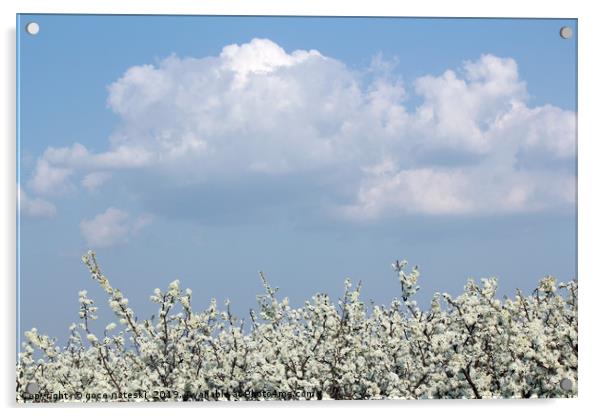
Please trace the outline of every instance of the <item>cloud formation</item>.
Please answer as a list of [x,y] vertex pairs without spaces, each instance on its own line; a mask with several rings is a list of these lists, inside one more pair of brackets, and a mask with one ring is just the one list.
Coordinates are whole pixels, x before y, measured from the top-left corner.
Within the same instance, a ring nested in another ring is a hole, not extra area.
[[[225,46],[218,56],[195,58],[168,57],[156,65],[133,66],[109,87],[108,105],[122,120],[109,139],[108,150],[95,154],[79,143],[63,148],[48,148],[40,158],[28,186],[39,194],[66,192],[76,187],[75,177],[87,189],[96,189],[120,171],[144,171],[177,188],[208,183],[230,183],[250,177],[268,178],[277,185],[293,176],[313,181],[318,173],[325,179],[318,185],[324,196],[324,212],[342,213],[349,220],[378,219],[412,213],[431,215],[501,214],[560,209],[574,205],[575,181],[572,165],[575,157],[575,113],[550,105],[530,107],[526,82],[520,79],[516,61],[487,54],[437,75],[426,75],[405,86],[390,65],[380,62],[361,72],[315,50],[300,50],[289,53],[269,39],[254,39],[246,44]],[[412,93],[420,103],[411,110],[405,103]]]
[[128,213],[119,209],[110,206],[106,211],[97,215],[91,219],[81,221],[80,226],[81,232],[85,239],[88,246],[93,249],[107,247],[126,242],[130,236],[136,233],[150,222],[150,217],[146,216],[142,216],[132,219]]
[[48,201],[41,198],[31,198],[19,185],[17,189],[20,212],[26,216],[47,218],[52,217],[56,214],[56,209],[55,205]]
[[104,183],[110,179],[111,174],[107,172],[93,172],[84,176],[81,182],[82,186],[88,190],[92,191],[99,187]]

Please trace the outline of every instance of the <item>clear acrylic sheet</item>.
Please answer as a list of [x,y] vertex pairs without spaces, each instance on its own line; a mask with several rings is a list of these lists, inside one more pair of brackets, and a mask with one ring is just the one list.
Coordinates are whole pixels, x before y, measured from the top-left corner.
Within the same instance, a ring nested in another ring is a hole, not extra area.
[[17,16],[18,191],[17,402],[78,402],[248,400],[307,400],[549,398],[577,396],[577,171],[577,19],[496,19],[88,15],[21,15]]

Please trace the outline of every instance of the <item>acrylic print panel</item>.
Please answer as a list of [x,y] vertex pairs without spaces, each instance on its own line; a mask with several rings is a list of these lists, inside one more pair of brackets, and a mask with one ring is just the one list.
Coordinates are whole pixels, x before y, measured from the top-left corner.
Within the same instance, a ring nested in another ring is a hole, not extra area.
[[17,402],[40,402],[500,398],[549,398],[577,396],[576,145],[576,19],[478,19],[177,16],[18,15],[18,315]]

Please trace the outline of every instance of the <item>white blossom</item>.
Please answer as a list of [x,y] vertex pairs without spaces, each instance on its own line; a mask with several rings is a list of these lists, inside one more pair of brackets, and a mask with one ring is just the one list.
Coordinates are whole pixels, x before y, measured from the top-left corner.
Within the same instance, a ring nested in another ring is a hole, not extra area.
[[[93,330],[97,309],[85,290],[78,292],[80,323],[69,325],[69,342],[63,347],[55,346],[55,340],[32,329],[26,332],[17,363],[17,401],[27,401],[25,385],[35,381],[45,393],[60,391],[85,393],[167,389],[180,393],[160,400],[278,400],[289,394],[291,399],[304,399],[293,394],[297,392],[315,393],[310,399],[522,398],[576,396],[578,378],[577,281],[558,283],[550,275],[541,280],[533,293],[527,296],[518,290],[514,298],[497,299],[497,279],[469,280],[459,296],[435,293],[428,309],[421,309],[413,297],[419,289],[417,267],[406,273],[407,261],[392,263],[400,284],[400,297],[392,300],[389,305],[366,305],[361,298],[361,285],[356,286],[347,278],[343,285],[343,295],[335,301],[325,293],[318,293],[298,308],[293,308],[286,297],[281,299],[264,274],[259,273],[265,293],[257,297],[259,308],[244,319],[234,316],[227,300],[222,311],[214,298],[205,310],[195,311],[192,307],[192,290],[181,291],[179,280],[172,281],[166,292],[156,289],[150,299],[159,306],[156,317],[139,321],[123,295],[102,273],[92,251],[83,257],[92,277],[106,293],[111,310],[118,323],[107,324],[101,343]],[[238,396],[203,397],[199,393],[216,390],[230,393],[253,390],[274,395],[254,397]],[[572,381],[573,390],[565,391],[560,386],[563,379]],[[41,401],[70,401],[49,396]]]

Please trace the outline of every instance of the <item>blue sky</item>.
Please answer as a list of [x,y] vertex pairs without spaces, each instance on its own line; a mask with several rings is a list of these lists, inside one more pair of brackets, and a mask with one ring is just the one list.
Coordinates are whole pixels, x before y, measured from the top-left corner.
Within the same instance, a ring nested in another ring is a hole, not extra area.
[[[33,328],[65,339],[68,324],[77,318],[77,291],[86,288],[110,320],[102,293],[89,278],[79,257],[89,248],[94,249],[113,285],[123,290],[142,318],[152,313],[148,295],[176,278],[192,290],[197,308],[204,308],[211,297],[231,299],[234,311],[244,316],[261,290],[258,269],[296,306],[318,291],[339,296],[345,276],[363,282],[364,298],[387,304],[399,289],[389,264],[399,257],[421,266],[421,302],[427,301],[436,290],[459,294],[468,277],[499,277],[501,293],[512,294],[514,288],[532,289],[539,278],[551,274],[565,281],[576,274],[576,226],[575,205],[576,20],[334,18],[23,15],[19,16],[19,180],[21,192],[20,239],[20,328]],[[23,25],[34,20],[41,25],[38,36],[26,35]],[[562,25],[572,26],[575,37],[563,41],[557,33]]]

